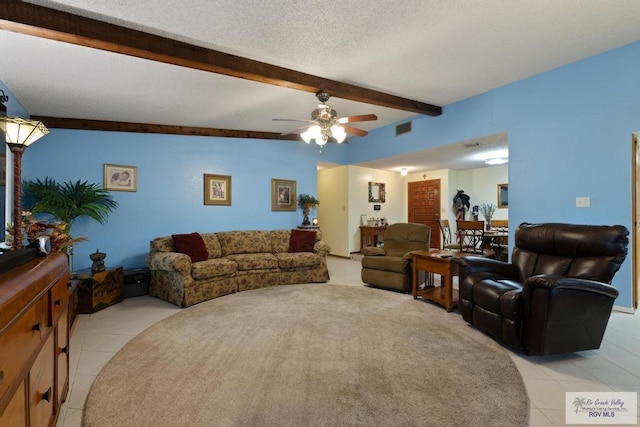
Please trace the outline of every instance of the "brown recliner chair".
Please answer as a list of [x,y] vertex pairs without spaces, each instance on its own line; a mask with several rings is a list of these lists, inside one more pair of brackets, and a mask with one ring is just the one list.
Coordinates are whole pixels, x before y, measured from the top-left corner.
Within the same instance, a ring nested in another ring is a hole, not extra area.
[[626,257],[629,231],[623,226],[572,225],[555,223],[539,224],[522,223],[516,231],[511,263],[479,257],[458,258],[454,260],[459,266],[459,281],[460,293],[459,310],[465,320],[504,344],[530,355],[547,355],[599,348],[618,292],[610,283]]
[[429,250],[431,231],[430,227],[424,224],[408,223],[397,223],[388,226],[383,236],[384,247],[380,248],[374,247],[365,247],[361,250],[363,255],[361,275],[362,281],[372,286],[406,292],[411,290],[411,278],[412,272],[410,252],[416,250]]

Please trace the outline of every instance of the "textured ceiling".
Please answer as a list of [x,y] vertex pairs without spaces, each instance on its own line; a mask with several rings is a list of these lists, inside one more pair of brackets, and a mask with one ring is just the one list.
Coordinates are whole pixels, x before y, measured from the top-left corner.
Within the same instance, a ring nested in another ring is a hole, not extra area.
[[[138,2],[127,0],[43,0],[29,2],[303,72],[431,104],[442,106],[640,39],[640,2],[636,0],[597,1],[519,0],[448,1],[440,0],[349,1],[265,0],[157,0]],[[0,29],[1,79],[32,115],[277,132],[283,132],[297,127],[297,123],[273,122],[272,118],[306,119],[317,103],[314,94],[190,69],[6,31]],[[374,113],[380,118],[377,122],[357,124],[366,131],[412,117],[413,113],[333,98],[329,102],[340,116]],[[390,167],[378,162],[380,168]]]

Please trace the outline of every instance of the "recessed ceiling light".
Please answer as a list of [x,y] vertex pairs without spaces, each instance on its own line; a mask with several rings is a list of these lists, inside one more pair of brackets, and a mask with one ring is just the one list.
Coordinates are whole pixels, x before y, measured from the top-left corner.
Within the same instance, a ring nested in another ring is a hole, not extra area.
[[489,165],[499,165],[503,164],[508,163],[508,159],[506,158],[492,158],[484,160],[486,161],[484,162]]

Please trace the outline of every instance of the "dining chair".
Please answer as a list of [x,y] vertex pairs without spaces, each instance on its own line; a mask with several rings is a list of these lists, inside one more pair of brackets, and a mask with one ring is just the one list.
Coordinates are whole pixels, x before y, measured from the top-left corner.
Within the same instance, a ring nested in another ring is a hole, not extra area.
[[500,233],[491,237],[490,242],[490,248],[494,251],[496,259],[504,261],[508,261],[508,220],[491,220],[491,226],[490,231],[493,233]]
[[491,230],[494,230],[500,232],[507,232],[508,230],[508,220],[492,220],[490,224],[491,224]]
[[449,224],[449,220],[445,219],[437,219],[441,231],[442,239],[441,249],[447,249],[452,250],[461,248],[459,244],[452,241],[452,236],[451,229]]
[[484,241],[484,230],[485,228],[484,221],[473,221],[457,220],[457,233],[460,242],[458,248],[460,252],[473,254],[485,257],[494,257],[494,251],[488,248],[485,248]]

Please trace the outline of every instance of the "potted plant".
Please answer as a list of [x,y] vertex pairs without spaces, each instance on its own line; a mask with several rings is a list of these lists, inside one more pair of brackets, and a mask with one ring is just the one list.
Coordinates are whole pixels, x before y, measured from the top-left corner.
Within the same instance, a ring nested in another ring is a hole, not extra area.
[[480,211],[485,218],[486,222],[486,229],[489,230],[491,226],[491,220],[494,214],[497,207],[496,205],[492,203],[488,204],[482,203],[480,206]]
[[39,221],[40,227],[50,229],[52,250],[59,250],[73,243],[87,238],[80,238],[74,239],[70,237],[70,230],[75,219],[81,216],[86,216],[102,224],[106,221],[108,215],[118,207],[118,203],[113,200],[109,192],[99,185],[81,181],[59,183],[54,179],[47,177],[42,182],[39,178],[34,181],[24,181],[23,186],[23,207],[29,214],[50,214],[55,220],[54,224],[49,224],[43,221]]
[[311,225],[309,218],[309,214],[312,209],[316,206],[318,206],[320,202],[314,196],[307,194],[302,193],[298,197],[298,205],[303,211],[303,221],[302,226],[307,226]]

